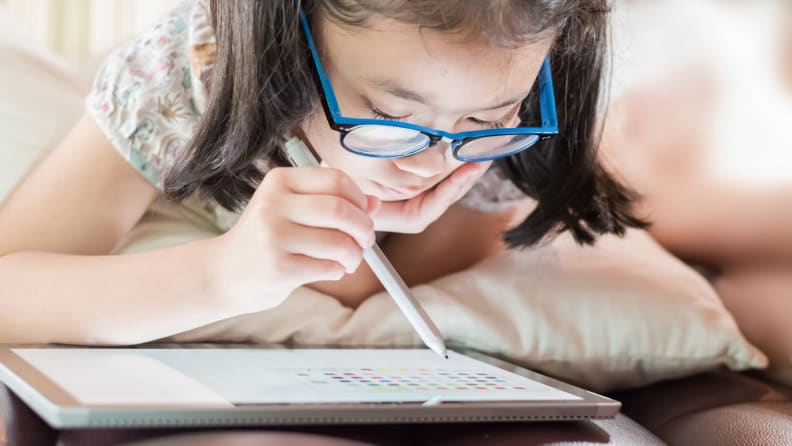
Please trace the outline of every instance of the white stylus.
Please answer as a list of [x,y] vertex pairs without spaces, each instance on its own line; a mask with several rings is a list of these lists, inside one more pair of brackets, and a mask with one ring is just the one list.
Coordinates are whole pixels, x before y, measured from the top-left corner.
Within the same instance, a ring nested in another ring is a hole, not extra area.
[[[363,254],[364,259],[405,316],[427,346],[440,355],[447,358],[447,351],[441,334],[434,323],[399,275],[376,243],[370,247],[364,249]],[[311,151],[299,137],[292,137],[285,144],[286,153],[292,165],[299,167],[319,167],[319,163]]]

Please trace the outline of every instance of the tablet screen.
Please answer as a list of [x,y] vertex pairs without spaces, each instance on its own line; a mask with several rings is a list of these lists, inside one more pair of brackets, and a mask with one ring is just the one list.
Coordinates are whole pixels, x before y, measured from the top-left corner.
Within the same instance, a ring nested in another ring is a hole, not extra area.
[[53,349],[18,348],[11,350],[29,363],[81,403],[87,405],[159,405],[163,406],[206,405],[217,406],[306,403],[386,403],[419,402],[426,404],[468,401],[534,401],[581,400],[577,396],[449,350],[449,359],[442,358],[429,350],[409,349],[222,349]]

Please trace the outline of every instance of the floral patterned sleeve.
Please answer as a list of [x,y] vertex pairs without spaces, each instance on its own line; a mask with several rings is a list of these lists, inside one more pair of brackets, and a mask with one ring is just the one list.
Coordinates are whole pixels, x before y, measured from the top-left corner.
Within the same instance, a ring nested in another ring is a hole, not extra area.
[[495,212],[502,211],[513,206],[519,202],[529,198],[507,178],[497,166],[493,165],[488,170],[466,194],[459,202],[463,206],[485,212]]
[[191,138],[200,117],[205,95],[200,73],[193,75],[191,66],[196,40],[205,37],[203,31],[209,26],[206,22],[206,3],[202,1],[186,2],[167,14],[130,44],[116,50],[107,57],[96,76],[90,93],[86,100],[86,108],[113,145],[147,180],[161,190],[164,175],[173,164],[175,157]]

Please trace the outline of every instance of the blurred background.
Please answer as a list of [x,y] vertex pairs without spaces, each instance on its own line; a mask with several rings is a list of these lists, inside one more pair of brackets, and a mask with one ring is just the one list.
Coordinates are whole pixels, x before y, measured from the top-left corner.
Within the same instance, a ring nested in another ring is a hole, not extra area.
[[[650,196],[681,188],[706,180],[709,186],[723,183],[765,187],[792,184],[792,143],[788,132],[792,129],[792,0],[614,0],[612,19],[613,66],[604,154],[629,182]],[[61,62],[75,71],[86,87],[105,54],[132,37],[182,0],[0,0],[0,8],[21,29],[16,38],[45,47]]]
[[0,5],[4,5],[37,39],[62,56],[69,63],[76,66],[106,52],[112,47],[143,29],[161,14],[178,4],[181,0],[0,0]]
[[[648,182],[666,183],[669,179],[661,173],[678,176],[694,170],[721,180],[768,184],[786,183],[792,176],[792,147],[788,133],[792,127],[792,0],[613,0],[613,79],[610,96],[612,106],[606,136],[609,157],[644,190],[656,187]],[[138,33],[181,0],[0,0],[0,5],[35,43],[46,47],[76,71],[86,84],[107,52]]]
[[[792,41],[792,0],[612,0],[612,73],[602,155],[626,181],[647,196],[645,212],[652,215],[693,215],[706,201],[708,209],[716,209],[717,202],[708,198],[721,189],[727,196],[734,187],[759,193],[779,188],[792,189]],[[1,30],[7,48],[36,45],[49,51],[51,61],[65,66],[76,74],[84,92],[99,64],[108,52],[138,33],[182,0],[0,0]],[[21,90],[8,88],[2,96],[25,97]],[[698,219],[721,220],[725,215],[710,215]],[[706,197],[692,198],[691,190],[700,190]],[[735,209],[744,199],[735,198],[728,206]]]

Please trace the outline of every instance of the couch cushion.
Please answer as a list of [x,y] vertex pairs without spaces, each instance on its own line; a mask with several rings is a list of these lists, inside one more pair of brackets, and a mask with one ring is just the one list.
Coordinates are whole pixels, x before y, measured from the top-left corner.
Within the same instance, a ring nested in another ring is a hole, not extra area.
[[218,432],[216,433],[208,433],[168,436],[147,441],[127,444],[126,446],[204,446],[227,445],[232,444],[236,446],[278,446],[282,445],[311,446],[364,446],[372,443],[363,443],[351,440],[317,435],[292,432]]
[[672,421],[657,430],[656,434],[672,445],[721,446],[785,446],[792,445],[792,402],[776,402],[774,403],[748,403],[719,407],[699,412]]
[[[452,348],[462,346],[495,354],[513,362],[597,391],[621,389],[693,374],[725,366],[737,370],[765,366],[766,358],[743,338],[734,321],[704,278],[662,249],[644,232],[630,230],[625,238],[602,237],[594,247],[578,247],[567,234],[545,245],[526,250],[515,250],[492,257],[465,270],[412,288]],[[230,319],[168,338],[172,342],[249,342],[265,344],[332,345],[394,347],[423,345],[386,291],[371,296],[356,309],[344,307],[334,297],[301,287],[277,308]],[[152,227],[144,220],[147,249],[157,247]],[[133,231],[120,250],[141,249]],[[163,231],[162,235],[172,237],[172,233]]]
[[[599,445],[648,446],[663,445],[661,441],[631,420],[622,415],[615,419],[590,422],[518,423],[506,424],[464,424],[367,426],[308,428],[300,428],[299,432],[313,432],[325,435],[324,437],[298,437],[290,444],[332,446],[349,444],[358,445],[358,441],[375,445],[402,445],[473,446],[477,445],[522,446],[538,445],[571,446]],[[169,437],[130,444],[126,446],[175,446],[190,445],[207,446],[235,444],[240,446],[276,444],[286,443],[269,443],[274,439],[271,433],[218,432]],[[80,444],[64,444],[62,446],[83,446]]]
[[616,393],[612,395],[623,403],[623,411],[667,442],[682,445],[694,444],[699,446],[718,445],[752,446],[757,445],[792,445],[792,389],[770,382],[756,374],[737,374],[721,371],[657,384],[633,391]]
[[29,36],[9,11],[0,7],[0,104],[0,192],[0,203],[42,154],[60,140],[82,114],[83,108],[82,100],[87,88],[67,66],[50,51]]

